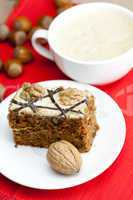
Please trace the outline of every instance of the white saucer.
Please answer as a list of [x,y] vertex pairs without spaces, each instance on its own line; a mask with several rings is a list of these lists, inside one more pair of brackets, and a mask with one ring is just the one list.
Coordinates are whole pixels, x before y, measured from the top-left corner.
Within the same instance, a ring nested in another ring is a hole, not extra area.
[[14,94],[11,95],[3,101],[0,105],[0,167],[0,171],[2,174],[15,182],[29,187],[41,189],[60,189],[75,186],[90,180],[97,176],[106,170],[115,160],[118,156],[123,146],[125,140],[126,132],[125,120],[120,109],[113,99],[105,93],[95,87],[70,81],[57,80],[59,81],[48,81],[40,83],[44,86],[54,87],[59,86],[70,87],[74,87],[85,90],[89,90],[96,98],[97,110],[97,117],[100,128],[94,141],[91,151],[87,153],[82,154],[83,164],[81,170],[78,174],[71,176],[67,176],[61,175],[55,172],[50,168],[46,158],[47,149],[33,148],[32,147],[18,146],[18,148],[15,148],[12,136],[12,131],[9,129],[7,117],[8,112],[8,108],[10,101]]

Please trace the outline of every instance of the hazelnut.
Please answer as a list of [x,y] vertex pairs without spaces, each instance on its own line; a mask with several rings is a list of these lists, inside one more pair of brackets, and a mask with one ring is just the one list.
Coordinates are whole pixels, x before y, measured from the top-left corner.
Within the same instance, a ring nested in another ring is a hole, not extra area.
[[41,17],[41,19],[39,21],[39,25],[41,28],[48,29],[50,25],[53,20],[53,17],[51,16],[45,16]]
[[3,63],[1,59],[0,62],[0,71],[3,67]]
[[12,43],[16,45],[23,45],[25,43],[26,39],[26,33],[22,31],[18,31],[14,32],[10,34],[10,38],[9,38]]
[[5,88],[1,83],[0,85],[0,103],[2,101],[5,93],[6,88],[5,90]]
[[74,4],[72,4],[68,5],[70,4],[66,5],[62,7],[57,8],[57,14],[59,14],[68,9],[74,6]]
[[9,76],[15,78],[13,77],[17,77],[22,74],[23,70],[23,67],[20,61],[16,59],[11,59],[13,60],[8,60],[4,67],[5,70]]
[[5,24],[0,24],[0,41],[3,41],[7,39],[10,33],[9,27]]
[[31,39],[33,34],[34,34],[34,32],[42,28],[38,26],[35,27],[33,27],[29,33],[28,36],[29,39]]
[[57,15],[58,15],[67,9],[63,8],[65,7],[61,8],[58,8],[57,11]]
[[32,27],[32,23],[31,22],[28,18],[24,16],[21,16],[17,18],[14,23],[14,29],[16,30],[20,30],[25,32],[29,32],[30,31]]
[[62,174],[69,175],[75,174],[75,173],[79,172],[81,167],[82,161],[81,156],[79,152],[75,146],[74,146],[70,143],[64,140],[61,140],[61,141],[53,143],[50,145],[48,150],[47,157],[49,163],[52,168],[58,172]]
[[73,4],[72,0],[55,0],[55,4],[57,8],[61,8],[67,6],[68,6],[68,7],[73,5]]
[[15,58],[20,60],[22,63],[26,63],[30,62],[33,58],[32,54],[29,49],[23,46],[19,46],[15,48],[14,51],[14,56]]

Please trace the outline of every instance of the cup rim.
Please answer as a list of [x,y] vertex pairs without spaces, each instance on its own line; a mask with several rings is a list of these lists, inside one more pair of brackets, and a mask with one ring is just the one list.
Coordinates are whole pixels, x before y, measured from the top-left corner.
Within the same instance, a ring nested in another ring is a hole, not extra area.
[[81,7],[85,7],[90,5],[91,6],[109,6],[113,8],[111,9],[115,9],[115,8],[124,13],[128,16],[133,18],[133,12],[129,9],[123,6],[116,4],[108,2],[89,2],[87,3],[79,4],[64,11],[62,13],[55,17],[55,18],[52,22],[49,28],[48,33],[48,41],[51,49],[58,55],[64,59],[68,60],[74,63],[84,64],[86,65],[91,64],[93,65],[100,64],[98,65],[102,64],[111,63],[118,60],[122,59],[124,57],[128,56],[133,49],[133,47],[128,49],[127,51],[123,53],[118,56],[116,56],[110,59],[98,60],[82,61],[84,60],[77,60],[68,56],[61,54],[54,46],[51,41],[51,33],[55,26],[54,26],[56,22],[66,15],[71,11],[77,9],[79,9]]

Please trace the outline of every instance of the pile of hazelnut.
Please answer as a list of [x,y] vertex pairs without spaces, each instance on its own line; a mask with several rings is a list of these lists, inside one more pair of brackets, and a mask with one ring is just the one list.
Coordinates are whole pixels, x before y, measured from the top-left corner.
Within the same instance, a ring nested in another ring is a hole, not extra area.
[[[0,42],[8,41],[13,47],[13,56],[14,58],[7,60],[5,64],[0,57],[0,71],[4,71],[9,77],[14,78],[18,77],[19,76],[23,73],[23,65],[28,63],[32,61],[33,57],[32,53],[29,48],[28,48],[24,46],[25,42],[30,41],[31,38],[33,34],[36,30],[41,28],[48,29],[54,17],[50,16],[42,16],[38,21],[37,26],[33,27],[31,22],[27,17],[23,16],[18,16],[15,20],[13,24],[13,28],[11,31],[7,24],[0,24]],[[57,11],[57,15],[63,11],[73,6],[72,0],[54,0]],[[43,39],[39,38],[41,39],[38,39],[38,42],[44,45],[45,45],[47,41]],[[3,89],[2,92],[3,94]]]
[[[13,47],[13,54],[14,58],[12,59],[7,60],[4,64],[0,58],[0,70],[4,70],[7,74],[9,76],[13,78],[17,77],[22,74],[23,70],[23,65],[28,63],[32,61],[33,60],[33,56],[31,52],[28,48],[24,46],[25,42],[27,42],[31,37],[34,31],[36,30],[34,26],[34,28],[32,28],[32,24],[30,20],[26,17],[24,16],[18,16],[14,22],[13,26],[13,30],[12,32],[6,24],[0,24],[0,42],[8,41]],[[47,15],[45,20],[45,16],[43,19],[44,21],[47,20]]]

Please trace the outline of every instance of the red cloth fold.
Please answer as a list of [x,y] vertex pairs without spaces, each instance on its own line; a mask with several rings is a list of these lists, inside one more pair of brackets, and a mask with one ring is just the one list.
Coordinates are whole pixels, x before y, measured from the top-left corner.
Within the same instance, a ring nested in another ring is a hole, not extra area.
[[[0,200],[67,200],[108,200],[133,200],[133,183],[132,185],[133,177],[133,111],[133,69],[125,77],[118,81],[112,84],[105,86],[98,87],[105,91],[112,96],[121,108],[125,117],[127,126],[127,135],[125,144],[123,149],[118,159],[114,162],[112,166],[102,174],[93,180],[82,185],[72,188],[61,190],[55,190],[51,191],[45,190],[37,190],[28,188],[14,183],[6,178],[2,175],[0,175]],[[3,73],[0,73],[0,83],[7,85],[7,95],[14,91],[25,81],[35,82],[54,79],[68,79],[57,67],[54,63],[43,58],[36,53],[32,48],[30,44],[27,44],[33,52],[35,59],[32,63],[25,65],[23,75],[15,79],[11,79]],[[47,14],[54,16],[56,13],[54,4],[52,0],[21,0],[19,6],[13,11],[7,22],[11,27],[15,18],[20,15],[24,15],[31,19],[35,26],[40,16]],[[8,59],[13,57],[13,48],[7,43],[2,43],[0,46],[0,57],[5,61]],[[118,129],[116,134],[120,134]],[[88,168],[89,171],[89,165]]]

